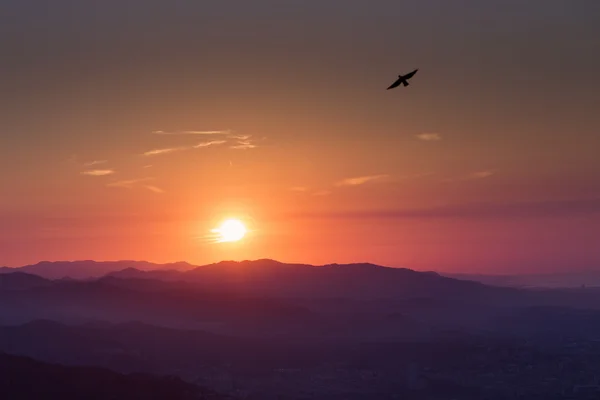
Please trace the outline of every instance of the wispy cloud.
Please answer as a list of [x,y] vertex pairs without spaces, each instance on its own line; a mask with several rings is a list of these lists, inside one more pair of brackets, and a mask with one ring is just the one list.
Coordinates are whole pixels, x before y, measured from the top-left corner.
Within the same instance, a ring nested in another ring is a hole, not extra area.
[[94,170],[90,170],[82,171],[81,173],[82,175],[93,176],[104,176],[111,175],[115,173],[115,171],[111,169],[92,169]]
[[241,143],[240,141],[240,143],[230,146],[231,149],[244,150],[252,149],[257,147],[258,146],[254,144],[249,142],[245,142]]
[[329,190],[319,190],[321,191],[317,191],[311,194],[314,196],[326,196],[331,194],[333,193]]
[[223,144],[227,142],[226,140],[212,140],[214,141],[201,142],[191,147],[196,148],[202,148],[217,145]]
[[123,180],[109,183],[105,186],[112,187],[128,189],[143,188],[158,194],[164,193],[164,190],[154,185],[144,184],[144,183],[152,180],[155,178],[139,178],[141,179]]
[[210,141],[202,142],[192,146],[185,146],[166,148],[150,150],[143,153],[144,156],[152,156],[163,155],[183,151],[194,149],[203,148],[227,143],[227,140],[214,140]]
[[247,140],[251,138],[251,135],[241,135],[238,134],[234,135],[230,135],[229,138],[237,140],[243,140],[241,141]]
[[188,149],[188,147],[171,147],[173,148],[168,148],[156,149],[144,152],[143,155],[146,156],[151,156],[162,155],[171,153],[181,151]]
[[225,135],[233,133],[231,130],[190,130],[170,131],[166,131],[158,130],[151,133],[161,135]]
[[167,154],[179,151],[202,148],[219,145],[228,144],[229,149],[244,150],[252,149],[258,147],[256,140],[252,138],[252,135],[242,134],[233,134],[231,130],[208,130],[204,131],[153,131],[154,134],[161,135],[226,135],[216,140],[205,141],[191,146],[165,148],[150,150],[142,154],[145,156],[153,156]]
[[149,181],[153,179],[154,178],[139,178],[141,179],[125,180],[117,181],[108,183],[106,186],[109,187],[115,187],[131,189],[139,185],[140,183]]
[[442,136],[438,133],[423,133],[415,135],[418,139],[425,141],[438,141],[442,140]]
[[82,166],[89,167],[96,165],[104,164],[108,162],[108,160],[93,160],[95,161],[85,162]]
[[149,190],[155,193],[161,194],[164,193],[164,190],[158,187],[151,185],[145,185],[144,187]]
[[[227,137],[230,139],[234,139],[236,143],[230,146],[231,149],[244,150],[253,149],[259,147],[256,143],[256,139],[254,139],[252,135],[232,135]],[[258,140],[263,140],[267,138],[263,138]]]
[[445,182],[456,182],[465,181],[480,180],[488,178],[496,174],[498,170],[483,170],[479,171],[472,172],[463,176],[449,178],[442,180]]
[[336,183],[335,186],[355,186],[364,184],[376,181],[380,181],[384,179],[389,178],[389,175],[385,174],[380,174],[382,175],[377,175],[365,176],[349,178],[343,180]]

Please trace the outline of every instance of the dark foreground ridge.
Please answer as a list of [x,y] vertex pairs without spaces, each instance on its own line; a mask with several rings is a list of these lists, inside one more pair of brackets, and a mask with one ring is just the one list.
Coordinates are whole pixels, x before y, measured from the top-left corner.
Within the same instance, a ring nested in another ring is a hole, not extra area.
[[0,353],[0,388],[1,398],[13,400],[43,400],[47,399],[74,400],[127,400],[136,399],[155,400],[223,400],[232,398],[214,393],[183,381],[176,377],[160,377],[143,374],[136,374],[124,375],[101,368],[85,367],[69,367],[39,362],[29,358],[10,355]]

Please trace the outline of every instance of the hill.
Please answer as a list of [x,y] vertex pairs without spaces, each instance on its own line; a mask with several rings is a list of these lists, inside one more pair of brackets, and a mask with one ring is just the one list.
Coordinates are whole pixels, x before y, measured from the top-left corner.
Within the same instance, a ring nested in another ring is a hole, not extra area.
[[24,290],[39,287],[50,286],[52,282],[36,275],[28,274],[20,272],[0,274],[0,290]]
[[593,287],[600,287],[600,270],[574,270],[566,272],[531,274],[507,275],[464,274],[447,274],[446,276],[457,279],[477,281],[487,285],[524,288],[570,288]]
[[101,277],[114,271],[118,271],[130,268],[143,271],[162,269],[184,270],[194,268],[189,263],[182,262],[167,264],[158,264],[142,261],[112,261],[100,262],[88,260],[82,261],[60,261],[54,262],[44,261],[34,264],[16,268],[12,268],[4,267],[0,268],[0,274],[20,272],[37,275],[47,279],[61,279],[65,278],[78,279],[89,279]]
[[410,269],[385,267],[367,263],[355,264],[332,264],[321,266],[301,264],[290,264],[264,259],[253,261],[226,261],[194,268],[187,271],[162,270],[158,271],[145,271],[130,269],[111,273],[110,277],[160,280],[167,281],[182,281],[192,283],[197,287],[208,289],[213,288],[226,288],[232,291],[290,298],[334,298],[338,297],[359,299],[406,298],[429,295],[459,297],[470,294],[484,296],[500,291],[495,288],[491,290],[481,283],[454,279],[427,272],[418,272]]
[[172,377],[160,377],[142,374],[125,375],[99,368],[87,367],[70,367],[39,362],[32,359],[5,354],[0,354],[0,392],[3,398],[13,400],[43,400],[47,399],[76,400],[128,400],[132,399],[161,400],[216,400],[229,398],[185,382],[178,378]]

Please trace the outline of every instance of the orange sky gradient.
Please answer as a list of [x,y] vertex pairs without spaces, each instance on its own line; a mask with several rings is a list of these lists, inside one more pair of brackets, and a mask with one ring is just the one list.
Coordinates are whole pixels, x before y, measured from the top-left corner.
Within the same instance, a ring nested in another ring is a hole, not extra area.
[[[10,1],[11,23],[0,26],[2,55],[7,61],[2,78],[0,160],[0,265],[18,266],[44,260],[125,259],[202,264],[227,259],[271,258],[286,262],[323,263],[369,262],[417,269],[490,273],[548,271],[600,267],[600,113],[599,7],[593,1],[568,8],[558,1],[547,1],[545,8],[514,2],[491,1],[451,8],[440,1],[372,4],[351,1],[340,11],[332,1],[281,4],[265,0],[232,6],[183,2],[178,10],[155,0],[137,8],[132,0],[86,8],[62,0],[42,13]],[[225,218],[241,218],[253,231],[241,242],[216,244],[200,239]],[[396,75],[420,68],[408,87],[385,91]]]

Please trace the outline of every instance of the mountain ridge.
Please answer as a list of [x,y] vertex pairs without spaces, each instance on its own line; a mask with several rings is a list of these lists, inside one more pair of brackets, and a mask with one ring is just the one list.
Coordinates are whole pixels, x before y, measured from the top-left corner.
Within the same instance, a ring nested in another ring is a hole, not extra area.
[[4,267],[0,267],[0,274],[18,272],[22,272],[40,276],[47,279],[62,279],[66,278],[77,279],[92,279],[101,277],[111,272],[130,268],[134,268],[142,271],[166,269],[178,270],[196,267],[188,263],[181,261],[162,264],[145,261],[126,260],[108,261],[80,260],[74,261],[41,261],[37,263],[14,268]]
[[62,399],[123,400],[134,398],[154,399],[193,400],[206,400],[231,399],[231,397],[219,394],[184,381],[178,377],[168,376],[157,376],[148,374],[136,373],[127,375],[115,372],[105,368],[67,366],[38,361],[28,357],[17,356],[0,352],[0,390],[7,399],[31,399],[58,398]]

